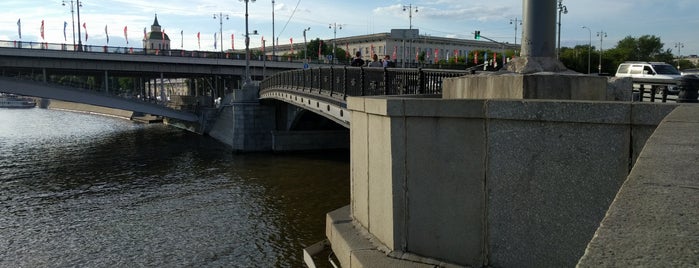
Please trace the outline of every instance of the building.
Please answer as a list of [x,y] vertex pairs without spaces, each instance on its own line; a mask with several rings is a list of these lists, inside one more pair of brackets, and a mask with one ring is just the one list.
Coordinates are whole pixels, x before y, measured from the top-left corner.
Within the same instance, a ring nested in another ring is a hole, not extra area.
[[170,39],[166,33],[162,31],[162,29],[158,22],[157,15],[156,13],[153,25],[151,27],[151,31],[145,34],[145,27],[144,29],[144,33],[143,48],[148,51],[148,53],[156,54],[163,50],[170,50]]
[[[374,34],[364,35],[325,40],[322,40],[327,44],[332,46],[334,40],[336,46],[345,50],[353,57],[359,51],[365,61],[371,59],[371,55],[376,54],[380,58],[388,55],[399,64],[405,61],[407,63],[416,63],[418,55],[424,52],[425,56],[425,61],[432,62],[457,56],[462,57],[474,51],[490,51],[499,53],[505,50],[519,50],[519,46],[498,43],[487,41],[459,39],[455,38],[437,37],[425,35],[416,35],[416,38],[408,39],[403,39],[391,33],[378,33]],[[291,45],[278,45],[276,49],[277,56],[291,53]],[[304,44],[293,44],[293,51],[302,53]],[[309,58],[314,59],[318,59],[318,55],[309,50]],[[270,55],[271,48],[265,48],[266,54]],[[320,55],[324,58],[328,55]]]

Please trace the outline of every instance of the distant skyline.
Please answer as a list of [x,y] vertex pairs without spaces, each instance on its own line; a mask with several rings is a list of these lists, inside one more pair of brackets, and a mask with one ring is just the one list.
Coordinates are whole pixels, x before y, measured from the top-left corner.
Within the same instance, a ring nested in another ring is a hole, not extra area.
[[[482,35],[499,41],[515,43],[515,23],[522,20],[522,0],[467,1],[461,0],[401,1],[392,0],[382,1],[360,0],[348,1],[296,0],[274,0],[274,32],[280,44],[288,44],[292,37],[294,43],[303,43],[303,29],[311,27],[307,34],[308,39],[333,39],[333,30],[327,26],[338,23],[337,38],[342,37],[385,32],[398,28],[407,29],[410,24],[410,13],[403,7],[412,6],[412,26],[424,34],[432,36],[472,39],[474,30],[480,30]],[[142,47],[143,28],[149,31],[156,13],[160,24],[172,40],[171,48],[193,50],[221,50],[218,13],[225,14],[222,25],[224,49],[231,49],[231,34],[235,34],[235,49],[244,49],[245,15],[245,3],[241,1],[184,0],[156,1],[134,0],[84,0],[80,9],[80,20],[87,25],[88,41],[84,41],[85,33],[81,27],[83,43],[90,45],[107,45],[105,25],[109,35],[109,46]],[[699,0],[652,1],[648,0],[563,0],[568,12],[562,16],[561,31],[561,46],[570,47],[591,43],[597,50],[601,46],[597,32],[606,32],[602,45],[605,50],[614,46],[626,36],[639,37],[645,34],[659,36],[667,49],[671,49],[675,55],[679,54],[676,45],[681,42],[680,52],[682,56],[699,53]],[[0,40],[19,40],[17,22],[21,19],[22,41],[42,41],[40,34],[41,21],[44,20],[45,42],[72,44],[70,1],[52,0],[5,0],[0,5]],[[249,29],[258,31],[259,35],[251,37],[251,47],[259,47],[263,35],[267,45],[271,47],[272,31],[272,0],[260,0],[249,3]],[[521,42],[521,26],[517,25],[517,44]],[[66,40],[63,35],[64,22],[67,22]],[[201,48],[197,42],[197,33],[201,34]],[[214,49],[214,32],[217,36],[217,48]],[[128,46],[123,32],[127,26]],[[76,11],[75,25],[77,34],[77,16]],[[589,26],[589,32],[581,26]]]

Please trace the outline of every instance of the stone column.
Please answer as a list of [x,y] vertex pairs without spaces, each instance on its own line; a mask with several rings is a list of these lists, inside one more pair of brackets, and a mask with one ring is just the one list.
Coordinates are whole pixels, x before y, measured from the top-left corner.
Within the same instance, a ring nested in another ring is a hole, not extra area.
[[556,0],[523,0],[523,31],[521,57],[514,60],[508,64],[508,71],[520,73],[553,72],[559,72],[567,70],[555,57],[556,43]]

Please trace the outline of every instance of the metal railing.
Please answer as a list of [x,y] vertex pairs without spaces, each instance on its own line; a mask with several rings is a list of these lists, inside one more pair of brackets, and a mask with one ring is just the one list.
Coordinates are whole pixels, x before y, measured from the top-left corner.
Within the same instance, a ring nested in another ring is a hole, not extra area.
[[689,103],[697,103],[697,81],[699,81],[699,77],[691,75],[685,75],[680,79],[676,80],[645,78],[633,78],[633,92],[638,95],[637,101],[642,102],[645,100],[652,102],[660,102],[664,103],[668,102]]
[[[142,48],[92,45],[83,44],[82,49],[76,44],[38,42],[26,41],[14,41],[0,40],[0,48],[8,48],[34,50],[64,51],[90,53],[121,54],[139,55],[200,58],[219,58],[241,60],[245,60],[245,51],[229,51],[225,52],[215,51],[204,51],[176,49],[150,49]],[[256,55],[252,54],[250,60],[255,61],[297,62],[301,63],[303,59],[292,59],[287,56],[275,56],[267,55],[266,59],[261,55]]]
[[318,68],[286,71],[272,76],[262,81],[260,86],[261,92],[273,89],[285,89],[327,95],[331,97],[344,99],[348,96],[400,95],[437,95],[442,93],[442,81],[446,78],[472,74],[472,70],[452,70],[418,69],[381,68],[361,67],[352,67],[342,66],[336,67]]

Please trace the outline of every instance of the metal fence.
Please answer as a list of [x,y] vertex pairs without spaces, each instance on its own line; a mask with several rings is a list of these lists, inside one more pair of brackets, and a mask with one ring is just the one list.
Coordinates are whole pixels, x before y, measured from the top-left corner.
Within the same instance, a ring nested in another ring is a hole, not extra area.
[[348,96],[400,95],[433,95],[442,93],[442,82],[444,78],[457,77],[473,73],[467,70],[406,69],[390,68],[352,67],[343,66],[341,67],[315,68],[302,70],[293,70],[279,73],[264,80],[261,84],[261,91],[276,88],[281,88],[327,95],[337,98],[344,98]]

